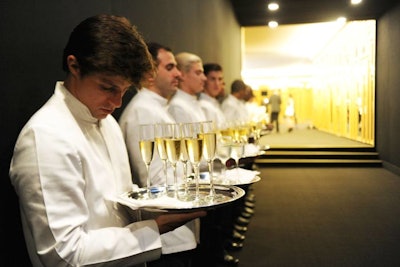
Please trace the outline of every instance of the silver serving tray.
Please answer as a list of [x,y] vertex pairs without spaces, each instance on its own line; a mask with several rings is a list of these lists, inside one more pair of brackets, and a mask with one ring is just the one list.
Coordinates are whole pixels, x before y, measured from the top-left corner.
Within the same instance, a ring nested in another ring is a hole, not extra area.
[[[140,189],[126,193],[125,196],[129,199],[140,201],[142,205],[140,209],[155,211],[176,212],[190,212],[198,210],[203,210],[214,209],[231,203],[239,199],[245,195],[245,191],[239,187],[230,185],[214,185],[215,196],[212,199],[209,195],[210,191],[210,184],[199,184],[199,191],[200,201],[189,201],[193,205],[190,207],[159,207],[152,205],[151,200],[150,201],[143,197],[143,195],[148,193],[144,190]],[[186,191],[184,186],[179,186],[177,191],[178,199],[183,198]],[[156,194],[149,197],[153,199],[161,196],[164,188],[159,189],[153,188],[153,190]],[[190,194],[194,194],[196,190],[195,184],[188,184],[187,191]],[[169,189],[167,193],[170,197],[174,197],[174,191]],[[147,200],[150,205],[145,205]]]

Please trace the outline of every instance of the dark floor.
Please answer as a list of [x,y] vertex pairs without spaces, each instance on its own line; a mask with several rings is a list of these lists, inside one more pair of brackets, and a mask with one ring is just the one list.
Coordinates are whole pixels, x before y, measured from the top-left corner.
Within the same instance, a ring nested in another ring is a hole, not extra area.
[[[240,260],[239,267],[396,267],[400,265],[400,177],[383,168],[377,167],[292,167],[290,165],[282,167],[260,167],[262,181],[251,185],[256,198],[255,214],[252,218],[247,231],[243,249],[231,253]],[[260,144],[272,147],[373,147],[373,146],[306,127],[300,127],[289,133],[281,126],[281,132],[266,135],[260,140]]]
[[246,237],[244,249],[232,253],[241,260],[238,266],[245,267],[333,267],[354,266],[365,267],[391,267],[400,266],[400,177],[382,168],[300,168],[287,167],[283,168],[260,168],[262,180],[252,186],[257,200],[255,214],[252,218]]

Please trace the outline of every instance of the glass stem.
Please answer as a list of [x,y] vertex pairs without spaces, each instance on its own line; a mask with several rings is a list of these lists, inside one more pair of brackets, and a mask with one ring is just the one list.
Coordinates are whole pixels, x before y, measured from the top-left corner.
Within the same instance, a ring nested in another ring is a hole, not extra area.
[[195,201],[199,201],[200,200],[199,183],[199,165],[197,164],[193,164],[193,166],[195,173],[195,180],[196,178],[195,183],[196,186],[195,191],[196,189],[195,194]]
[[177,182],[177,171],[176,164],[172,164],[174,173],[174,186],[173,191],[174,191],[173,195],[174,193],[174,198],[177,198],[178,180]]
[[183,169],[184,175],[185,191],[185,196],[189,195],[188,194],[188,182],[187,167],[187,162],[183,162]]
[[163,160],[163,168],[165,179],[165,186],[164,184],[165,189],[165,193],[167,193],[168,180],[167,167],[167,161],[165,160]]
[[147,193],[149,198],[151,196],[150,185],[151,187],[150,174],[149,172],[150,164],[146,164],[147,174],[147,186],[146,184],[147,188]]
[[236,163],[236,169],[235,167],[236,171],[236,181],[240,180],[239,179],[239,159],[240,159],[239,157],[236,161],[235,159]]
[[214,185],[213,178],[214,171],[213,168],[213,160],[209,160],[211,161],[208,161],[209,174],[210,178],[210,192],[209,194],[212,199],[215,195]]

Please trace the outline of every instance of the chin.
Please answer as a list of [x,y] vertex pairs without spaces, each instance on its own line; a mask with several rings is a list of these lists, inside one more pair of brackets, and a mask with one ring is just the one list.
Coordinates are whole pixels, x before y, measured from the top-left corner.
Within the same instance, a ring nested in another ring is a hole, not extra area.
[[108,113],[104,113],[102,114],[97,114],[96,118],[100,120],[100,119],[104,119],[105,118],[110,114]]

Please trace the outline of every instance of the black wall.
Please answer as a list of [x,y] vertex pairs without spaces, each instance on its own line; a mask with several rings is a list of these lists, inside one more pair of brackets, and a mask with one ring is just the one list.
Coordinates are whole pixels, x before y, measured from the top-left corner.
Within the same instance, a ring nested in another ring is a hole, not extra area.
[[377,85],[376,96],[376,147],[381,157],[385,162],[384,166],[394,172],[400,175],[400,81],[400,3],[397,6],[388,12],[378,20],[377,29],[377,52],[376,81]]

